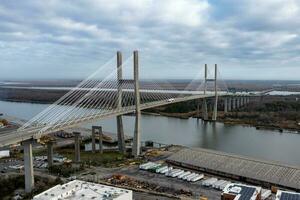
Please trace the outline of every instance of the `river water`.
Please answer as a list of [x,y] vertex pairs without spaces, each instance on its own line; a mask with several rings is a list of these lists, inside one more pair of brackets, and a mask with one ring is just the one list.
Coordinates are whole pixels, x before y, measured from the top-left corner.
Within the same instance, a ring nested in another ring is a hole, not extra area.
[[[203,121],[192,118],[188,119],[182,119],[158,116],[142,115],[141,127],[142,141],[150,140],[166,144],[177,144],[192,147],[201,147],[258,158],[277,161],[300,166],[300,134],[265,130],[257,130],[253,127],[249,127],[236,125],[225,125],[222,123],[204,123]],[[47,104],[41,104],[21,103],[0,101],[0,113],[2,113],[28,120],[48,106]],[[102,125],[104,131],[112,132],[116,132],[116,122],[115,118],[109,118],[98,122],[97,125]],[[125,133],[132,136],[133,135],[134,117],[130,116],[123,116]],[[92,124],[86,124],[85,127],[90,127]]]

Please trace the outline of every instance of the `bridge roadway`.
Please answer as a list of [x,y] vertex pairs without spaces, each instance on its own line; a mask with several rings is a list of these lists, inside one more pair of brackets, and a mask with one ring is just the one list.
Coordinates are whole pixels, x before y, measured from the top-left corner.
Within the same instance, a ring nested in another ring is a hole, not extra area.
[[[39,139],[43,135],[44,135],[61,130],[77,126],[84,123],[89,123],[106,118],[127,114],[135,112],[135,105],[132,106],[124,107],[120,109],[109,110],[100,114],[96,115],[87,116],[83,118],[79,118],[70,122],[63,122],[57,125],[50,129],[46,129],[42,134],[38,134],[41,129],[47,127],[47,125],[43,125],[27,128],[23,130],[18,130],[5,132],[0,135],[0,147],[3,147],[17,143],[30,139]],[[192,100],[206,98],[214,97],[214,94],[202,94],[200,95],[193,95],[181,97],[176,98],[171,101],[169,100],[158,101],[147,103],[141,104],[141,110],[172,104]],[[217,95],[220,96],[231,96],[232,94],[224,94]]]

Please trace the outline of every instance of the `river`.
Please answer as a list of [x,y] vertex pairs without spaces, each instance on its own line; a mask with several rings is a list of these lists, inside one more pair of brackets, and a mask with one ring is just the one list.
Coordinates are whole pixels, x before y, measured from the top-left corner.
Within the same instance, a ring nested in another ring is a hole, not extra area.
[[[225,125],[222,123],[204,123],[203,121],[192,118],[188,119],[183,119],[159,116],[142,115],[141,127],[142,141],[150,140],[166,144],[177,144],[192,147],[201,147],[258,158],[272,160],[300,166],[300,135],[286,132],[281,133],[277,131],[261,130],[257,130],[252,127],[233,125]],[[0,112],[9,115],[28,120],[48,106],[47,104],[18,103],[12,102],[0,101]],[[97,125],[102,125],[104,131],[112,132],[116,132],[116,122],[115,118],[109,118],[98,122]],[[134,118],[130,116],[124,116],[124,125],[125,133],[132,136],[133,134]],[[86,124],[85,127],[90,127],[92,124]]]

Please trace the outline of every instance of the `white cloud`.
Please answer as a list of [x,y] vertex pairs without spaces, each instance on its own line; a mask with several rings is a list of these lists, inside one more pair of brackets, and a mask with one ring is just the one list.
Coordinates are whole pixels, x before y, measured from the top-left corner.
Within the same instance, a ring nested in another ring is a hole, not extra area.
[[[206,0],[145,0],[141,1],[133,0],[82,0],[74,1],[70,0],[62,1],[56,0],[46,1],[27,0],[16,4],[10,1],[3,2],[0,7],[0,38],[1,44],[0,55],[0,66],[4,66],[1,60],[6,59],[5,65],[27,66],[29,72],[32,65],[38,66],[45,63],[43,70],[58,67],[63,69],[67,66],[77,66],[79,71],[81,63],[92,63],[96,65],[104,61],[117,50],[121,49],[128,54],[134,49],[142,50],[145,68],[149,67],[149,76],[155,76],[155,68],[163,68],[168,75],[173,72],[180,76],[191,76],[196,64],[209,63],[220,63],[231,72],[235,73],[229,66],[236,66],[240,65],[241,69],[252,68],[256,66],[268,67],[276,65],[282,61],[287,65],[295,66],[300,64],[300,37],[300,19],[300,2],[296,0],[243,0],[239,1],[231,0],[210,1]],[[17,46],[27,47],[25,51]],[[29,57],[30,63],[23,63]]]

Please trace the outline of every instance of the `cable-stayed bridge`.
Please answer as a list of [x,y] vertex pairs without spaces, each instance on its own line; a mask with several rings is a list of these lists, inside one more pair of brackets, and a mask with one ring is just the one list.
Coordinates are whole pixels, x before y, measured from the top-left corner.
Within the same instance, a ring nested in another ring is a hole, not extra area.
[[[201,99],[202,114],[203,120],[208,120],[208,116],[207,99],[212,97],[214,102],[212,120],[217,120],[218,102],[219,97],[224,97],[224,111],[230,110],[243,105],[249,102],[249,95],[229,93],[225,82],[221,80],[217,69],[217,65],[215,65],[213,76],[210,75],[207,66],[202,70],[196,76],[190,83],[179,89],[167,81],[140,81],[139,74],[139,63],[138,52],[134,50],[133,57],[128,58],[123,64],[121,52],[118,52],[116,58],[113,58],[47,108],[30,120],[17,130],[11,132],[7,132],[0,135],[0,147],[22,142],[24,146],[25,176],[26,182],[26,191],[31,191],[33,186],[32,149],[31,141],[38,139],[42,136],[61,130],[110,117],[117,117],[117,129],[119,150],[125,152],[125,146],[122,115],[132,113],[135,115],[135,126],[132,152],[134,156],[140,155],[140,119],[141,111],[152,108],[182,102]],[[80,148],[78,144],[79,133],[75,134],[75,147],[76,161],[80,162]],[[91,140],[95,141],[94,131]],[[117,63],[113,64],[116,59]]]

